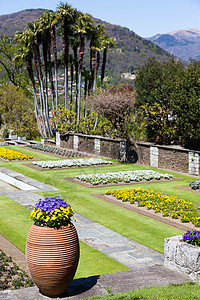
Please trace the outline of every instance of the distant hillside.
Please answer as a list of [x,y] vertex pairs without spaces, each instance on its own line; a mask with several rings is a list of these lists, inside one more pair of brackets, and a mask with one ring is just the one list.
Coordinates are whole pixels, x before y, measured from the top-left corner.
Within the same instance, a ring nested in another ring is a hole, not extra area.
[[32,22],[34,22],[40,15],[44,13],[44,9],[28,9],[26,10],[10,14],[4,15],[0,15],[0,32],[3,32],[3,34],[6,34],[11,37],[15,34],[16,31],[22,31],[26,27],[27,23]]
[[[110,50],[108,55],[106,69],[106,76],[111,79],[112,82],[118,83],[125,80],[121,78],[123,73],[133,73],[137,70],[138,66],[141,66],[148,57],[156,57],[158,60],[163,61],[167,60],[170,56],[170,54],[161,48],[150,41],[143,38],[139,36],[135,33],[127,28],[116,25],[111,24],[98,19],[93,18],[95,22],[103,24],[106,28],[106,30],[110,36],[115,38],[116,44],[114,48]],[[43,14],[44,10],[42,9],[31,9],[7,15],[0,16],[0,32],[13,36],[16,31],[23,30],[26,26],[28,22],[32,22],[38,19],[39,15]],[[61,52],[61,43],[58,44],[59,50]],[[89,56],[88,52],[85,57]]]
[[149,38],[150,41],[161,47],[170,53],[184,60],[189,61],[190,58],[198,60],[200,60],[200,29],[188,29],[186,30],[176,30],[166,34],[158,34],[154,36]]

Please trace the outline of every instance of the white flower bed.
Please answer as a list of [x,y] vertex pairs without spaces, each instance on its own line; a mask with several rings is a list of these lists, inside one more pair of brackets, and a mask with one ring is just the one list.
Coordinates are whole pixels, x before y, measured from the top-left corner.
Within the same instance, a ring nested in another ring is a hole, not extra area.
[[150,170],[137,170],[135,171],[117,172],[111,173],[111,172],[103,174],[103,173],[98,174],[80,175],[76,177],[78,179],[92,184],[93,185],[112,183],[124,182],[128,183],[132,181],[136,181],[138,182],[144,179],[150,181],[148,180],[156,179],[158,180],[162,178],[169,179],[173,177],[174,176],[166,173],[165,174],[157,172]]
[[105,160],[102,159],[90,158],[88,159],[70,159],[66,160],[50,161],[40,161],[32,162],[32,164],[36,165],[43,168],[56,168],[69,167],[78,166],[76,167],[87,166],[97,165],[106,164],[111,164],[114,162]]

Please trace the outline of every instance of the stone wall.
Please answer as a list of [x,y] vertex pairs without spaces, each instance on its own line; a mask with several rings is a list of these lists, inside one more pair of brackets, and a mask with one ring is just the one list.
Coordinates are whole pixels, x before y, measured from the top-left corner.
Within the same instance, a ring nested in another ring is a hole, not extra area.
[[146,165],[149,165],[153,167],[157,167],[163,169],[168,169],[173,171],[178,172],[184,173],[196,176],[200,176],[200,166],[199,159],[200,151],[192,151],[179,146],[174,146],[156,145],[152,143],[144,142],[137,142],[138,151],[139,155],[138,163]]
[[61,147],[89,153],[106,157],[122,161],[132,162],[133,163],[137,162],[137,163],[149,166],[161,168],[196,176],[200,175],[200,162],[199,154],[200,156],[200,151],[192,151],[179,146],[171,146],[159,145],[151,143],[140,141],[135,142],[137,146],[136,149],[133,145],[129,145],[126,140],[120,139],[114,139],[105,137],[97,136],[93,136],[75,133],[76,134],[71,133],[64,135],[57,139],[56,142]]
[[126,141],[122,139],[114,139],[105,137],[97,136],[93,136],[82,134],[76,134],[69,133],[69,134],[61,136],[60,141],[60,147],[65,148],[73,149],[79,151],[90,153],[96,155],[104,156],[110,158],[118,160],[125,161],[126,159]]
[[165,258],[164,265],[169,268],[180,271],[190,276],[192,280],[200,280],[200,247],[192,245],[182,241],[182,236],[175,236],[170,238],[166,238],[164,241],[164,254]]

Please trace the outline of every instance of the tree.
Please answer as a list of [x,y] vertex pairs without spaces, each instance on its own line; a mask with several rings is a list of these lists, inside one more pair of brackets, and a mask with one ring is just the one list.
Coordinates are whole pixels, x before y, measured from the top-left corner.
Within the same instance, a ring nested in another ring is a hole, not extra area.
[[65,86],[65,108],[68,109],[68,72],[69,52],[69,38],[71,34],[72,36],[72,25],[74,24],[77,11],[73,9],[71,5],[66,4],[62,4],[58,6],[57,17],[58,20],[61,24],[62,36],[63,46],[64,66]]
[[23,64],[21,61],[15,62],[14,63],[13,58],[18,50],[18,46],[14,43],[14,41],[6,35],[1,34],[0,37],[0,60],[1,84],[4,84],[9,82],[14,84],[16,86],[22,87],[27,90],[28,88],[28,83],[26,79],[27,75],[26,71],[23,66]]
[[107,52],[109,47],[113,46],[114,40],[115,39],[110,37],[106,35],[105,35],[102,40],[102,44],[101,48],[103,49],[103,58],[101,72],[101,84],[102,86],[105,75],[105,69],[107,57]]
[[8,84],[10,85],[6,85],[0,89],[0,114],[3,125],[6,126],[12,130],[17,134],[21,134],[26,135],[27,138],[33,138],[39,135],[37,124],[34,112],[34,103],[30,99],[25,96],[24,91],[20,88],[18,88],[12,84]]
[[102,91],[98,94],[93,96],[90,100],[91,106],[93,102],[94,109],[99,115],[104,117],[110,122],[112,130],[114,136],[121,137],[126,139],[131,140],[131,122],[133,114],[135,110],[135,92],[131,87],[130,91],[128,87],[123,86],[119,86],[121,87],[109,89],[111,90]]
[[179,143],[191,147],[200,148],[200,86],[200,62],[193,60],[188,65],[183,75],[177,79],[176,86],[171,95],[174,113],[176,117],[177,128],[179,139]]
[[[65,84],[65,108],[67,109],[70,103],[71,110],[75,101],[75,109],[77,127],[78,129],[82,108],[85,116],[86,109],[86,97],[96,86],[96,81],[100,60],[100,50],[108,47],[108,41],[102,48],[100,44],[103,40],[101,34],[104,28],[100,25],[95,25],[91,18],[88,14],[84,14],[78,11],[67,4],[60,4],[56,13],[45,12],[45,14],[39,18],[39,22],[29,23],[27,27],[23,33],[17,35],[16,39],[19,45],[18,57],[18,61],[25,62],[32,85],[35,103],[35,110],[38,123],[42,135],[46,137],[52,136],[49,112],[51,107],[57,109],[58,107],[58,62],[59,58],[57,52],[57,42],[56,44],[57,35],[60,34],[62,38],[63,52],[63,60],[59,60],[64,64]],[[84,85],[82,78],[84,60],[85,44],[87,40],[90,45],[90,73],[88,77],[88,69],[84,66],[84,74],[85,84],[84,103],[84,107],[81,106],[81,91]],[[69,103],[68,88],[68,73],[69,67],[71,74],[71,98]],[[75,99],[73,99],[73,87],[74,69],[75,71]],[[52,97],[52,103],[50,104],[48,94],[50,86]],[[53,64],[55,75],[55,88],[53,78]],[[103,59],[103,71],[105,67],[105,59]],[[53,62],[52,64],[51,47],[53,54]],[[26,56],[22,54],[25,50]],[[95,63],[96,65],[96,76],[95,73]],[[96,50],[98,54],[96,57]]]
[[161,105],[169,108],[170,104],[170,95],[175,85],[177,79],[184,71],[184,67],[181,62],[177,62],[173,59],[168,60],[168,61],[163,63],[158,61],[154,58],[150,58],[143,66],[139,68],[136,77],[135,81],[136,91],[137,89],[136,103],[138,107],[145,104],[154,105],[157,103]]
[[77,16],[76,22],[75,22],[74,26],[76,34],[79,36],[79,59],[78,72],[79,76],[78,81],[78,103],[77,122],[77,127],[79,124],[80,117],[81,95],[81,77],[83,66],[83,59],[84,55],[85,41],[86,35],[92,24],[93,23],[89,15],[88,14],[84,14],[79,12]]

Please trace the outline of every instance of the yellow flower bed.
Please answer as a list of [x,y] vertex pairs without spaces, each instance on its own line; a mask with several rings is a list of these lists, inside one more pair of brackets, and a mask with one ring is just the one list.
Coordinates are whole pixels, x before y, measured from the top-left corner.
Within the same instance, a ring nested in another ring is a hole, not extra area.
[[0,157],[4,158],[2,159],[13,160],[22,160],[31,159],[34,157],[31,155],[26,155],[21,153],[17,151],[12,150],[1,147],[0,148]]
[[108,190],[105,193],[108,195],[112,195],[118,199],[120,199],[123,201],[128,201],[132,204],[136,202],[139,207],[143,207],[144,206],[148,209],[153,209],[156,213],[161,212],[163,216],[170,216],[175,219],[180,218],[182,222],[192,222],[196,226],[200,226],[200,207],[196,207],[192,202],[185,201],[184,199],[178,199],[177,197],[173,196],[162,195],[161,193],[158,193],[153,190],[149,190],[141,188],[128,188],[124,189],[116,189],[112,191]]

